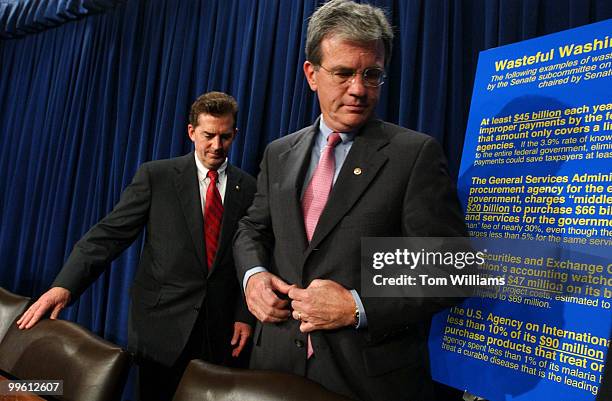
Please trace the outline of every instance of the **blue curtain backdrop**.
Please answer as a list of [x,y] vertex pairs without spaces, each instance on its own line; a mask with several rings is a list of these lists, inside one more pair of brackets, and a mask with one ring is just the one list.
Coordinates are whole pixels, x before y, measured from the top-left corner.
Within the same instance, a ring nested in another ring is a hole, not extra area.
[[[77,240],[114,205],[141,162],[180,155],[192,150],[186,132],[188,108],[196,96],[211,89],[232,93],[239,100],[239,135],[231,154],[231,162],[256,175],[265,144],[310,123],[318,113],[318,106],[302,75],[303,51],[307,19],[320,1],[244,0],[0,1],[0,150],[0,286],[21,294],[35,297],[47,289]],[[396,30],[394,53],[378,110],[379,117],[429,134],[443,143],[453,175],[458,171],[478,51],[612,17],[612,2],[606,0],[378,0],[372,2],[387,9]],[[128,292],[138,259],[141,243],[139,239],[64,315],[118,344],[126,345]]]
[[14,38],[41,31],[61,24],[67,21],[73,20],[104,11],[126,0],[0,0],[0,38]]

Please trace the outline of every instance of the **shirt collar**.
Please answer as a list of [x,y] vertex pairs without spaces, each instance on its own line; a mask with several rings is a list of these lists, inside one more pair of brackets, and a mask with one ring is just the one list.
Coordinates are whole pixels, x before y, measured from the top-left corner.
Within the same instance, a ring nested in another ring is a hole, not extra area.
[[[209,169],[204,166],[201,162],[197,156],[196,152],[194,152],[194,154],[197,170],[198,175],[198,179],[199,181],[203,181],[207,176]],[[220,177],[221,176],[226,173],[225,172],[227,168],[228,163],[228,159],[226,158],[223,163],[217,170],[217,171]]]
[[[319,132],[323,140],[324,138],[324,143],[327,143],[327,139],[333,130],[326,125],[323,116],[321,114],[319,128]],[[355,135],[354,131],[343,133],[339,133],[341,139],[343,144],[354,140]]]

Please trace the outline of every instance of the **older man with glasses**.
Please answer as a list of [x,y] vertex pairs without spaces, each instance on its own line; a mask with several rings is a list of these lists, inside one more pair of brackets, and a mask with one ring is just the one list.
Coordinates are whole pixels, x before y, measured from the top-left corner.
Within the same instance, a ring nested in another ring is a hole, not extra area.
[[391,56],[392,30],[382,10],[368,5],[345,1],[331,1],[318,9],[311,17],[308,28],[304,72],[310,88],[317,94],[322,114],[313,125],[271,143],[264,154],[254,203],[240,223],[234,242],[234,254],[249,309],[259,320],[255,332],[251,367],[285,371],[305,376],[336,392],[361,400],[431,400],[431,380],[427,365],[426,335],[431,315],[444,307],[445,303],[413,298],[369,298],[361,295],[360,254],[362,237],[425,236],[460,236],[465,234],[463,219],[440,146],[430,137],[374,118],[374,112],[385,77],[385,68]]

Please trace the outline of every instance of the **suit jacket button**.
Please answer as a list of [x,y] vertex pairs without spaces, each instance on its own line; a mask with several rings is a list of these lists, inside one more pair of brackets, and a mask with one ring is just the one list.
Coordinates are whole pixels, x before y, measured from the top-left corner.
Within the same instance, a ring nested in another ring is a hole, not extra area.
[[297,339],[296,338],[294,342],[296,346],[296,347],[301,348],[305,347],[304,346],[304,342],[301,340]]
[[200,307],[199,306],[195,306],[193,307],[194,311],[199,312],[200,311]]

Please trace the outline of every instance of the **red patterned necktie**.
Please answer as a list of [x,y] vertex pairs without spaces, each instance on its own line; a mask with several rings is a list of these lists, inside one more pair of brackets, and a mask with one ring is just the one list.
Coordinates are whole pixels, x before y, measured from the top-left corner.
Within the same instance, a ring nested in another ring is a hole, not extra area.
[[204,211],[204,224],[207,264],[209,271],[212,267],[213,263],[218,247],[219,236],[223,211],[223,206],[218,188],[217,189],[218,176],[218,172],[214,170],[209,170],[207,176],[210,180],[207,190]]
[[[327,143],[321,155],[319,162],[307,187],[302,200],[302,208],[307,238],[310,243],[321,214],[326,204],[332,188],[335,171],[335,159],[334,152],[336,146],[341,140],[338,132],[332,132],[327,139]],[[314,354],[310,334],[308,337],[307,358],[309,358]]]

